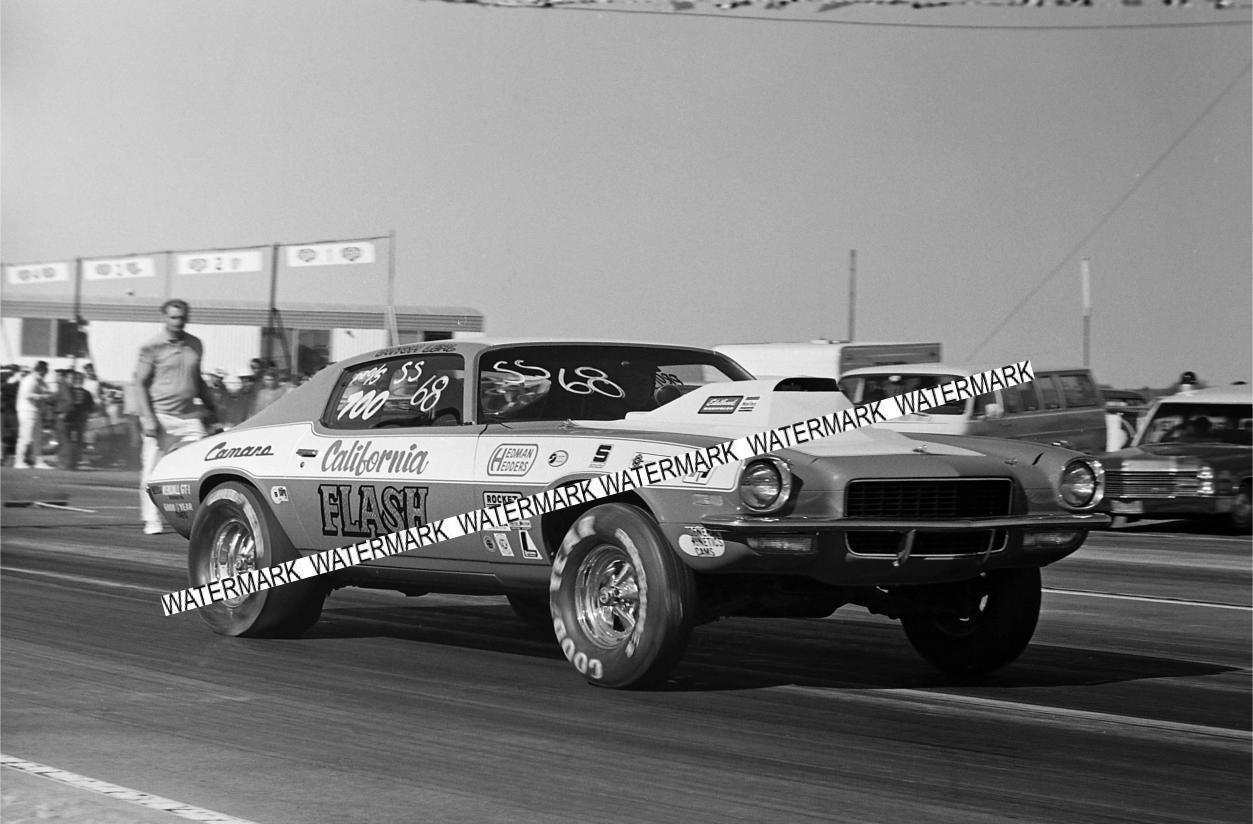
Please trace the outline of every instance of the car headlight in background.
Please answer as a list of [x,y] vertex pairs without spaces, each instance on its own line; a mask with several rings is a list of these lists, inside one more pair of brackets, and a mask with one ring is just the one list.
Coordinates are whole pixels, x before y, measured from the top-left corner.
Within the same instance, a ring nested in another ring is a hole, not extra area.
[[1213,469],[1207,465],[1202,465],[1198,470],[1196,476],[1198,483],[1198,493],[1202,495],[1212,495],[1216,493],[1215,482],[1215,474]]
[[1068,507],[1076,509],[1090,509],[1099,503],[1103,495],[1103,469],[1099,461],[1087,457],[1073,459],[1066,464],[1061,475],[1059,487],[1059,494],[1063,503]]
[[792,487],[792,474],[787,464],[779,458],[768,456],[750,461],[741,471],[738,485],[739,495],[745,506],[754,513],[763,514],[777,511],[789,500]]

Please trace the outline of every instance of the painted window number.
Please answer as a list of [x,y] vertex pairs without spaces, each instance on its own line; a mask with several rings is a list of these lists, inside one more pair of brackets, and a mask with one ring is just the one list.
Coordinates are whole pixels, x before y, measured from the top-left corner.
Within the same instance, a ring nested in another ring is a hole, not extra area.
[[574,375],[583,380],[573,380],[567,381],[565,368],[559,369],[558,380],[562,387],[568,392],[579,395],[599,394],[611,398],[625,398],[625,393],[621,387],[608,378],[607,374],[598,368],[586,366],[580,366],[573,370]]
[[379,412],[389,397],[389,393],[385,390],[360,390],[353,393],[346,398],[338,414],[337,419],[356,419],[367,420]]
[[443,375],[431,377],[414,392],[409,401],[412,406],[416,406],[421,412],[429,412],[434,409],[450,381],[448,376]]

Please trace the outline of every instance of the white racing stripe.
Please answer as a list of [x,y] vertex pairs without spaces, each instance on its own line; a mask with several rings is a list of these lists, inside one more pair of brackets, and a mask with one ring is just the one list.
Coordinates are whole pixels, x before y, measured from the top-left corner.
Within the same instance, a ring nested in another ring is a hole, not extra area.
[[0,766],[47,778],[78,789],[97,793],[113,799],[157,810],[194,821],[216,824],[257,824],[251,821],[205,809],[140,791],[91,778],[35,762],[27,761],[0,753]]
[[1187,606],[1244,611],[1253,611],[1253,606],[1214,602],[1207,602],[1178,598],[1145,596],[1095,591],[1084,591],[1059,589],[1044,587],[1043,591],[1056,594],[1074,596],[1104,598],[1119,600],[1125,600],[1183,606]]
[[1176,742],[1183,737],[1204,745],[1246,753],[1251,734],[1244,730],[1210,726],[1115,714],[915,689],[845,690],[795,685],[784,685],[767,689],[842,701],[879,704],[915,704],[964,716],[983,713],[1008,723],[1033,723],[1055,726],[1059,721],[1107,735],[1111,733]]

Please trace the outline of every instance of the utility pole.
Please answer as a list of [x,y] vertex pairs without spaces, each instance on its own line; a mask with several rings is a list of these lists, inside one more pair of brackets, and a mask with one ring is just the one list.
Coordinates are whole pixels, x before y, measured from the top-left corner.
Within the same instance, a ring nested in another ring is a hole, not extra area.
[[1084,257],[1081,262],[1082,299],[1083,319],[1083,364],[1085,368],[1090,367],[1090,342],[1091,320],[1091,298],[1090,287],[1091,275],[1089,258]]
[[280,247],[278,243],[273,243],[271,247],[271,262],[269,300],[266,329],[263,335],[263,351],[262,356],[267,365],[271,359],[273,350],[273,339],[277,334],[277,290]]
[[386,288],[386,299],[385,322],[390,346],[395,346],[399,344],[399,338],[398,325],[395,302],[395,257],[396,232],[394,229],[389,232],[388,251],[389,255]]
[[857,253],[855,249],[850,249],[849,272],[849,295],[848,318],[848,340],[851,341],[855,339],[855,318],[856,284]]

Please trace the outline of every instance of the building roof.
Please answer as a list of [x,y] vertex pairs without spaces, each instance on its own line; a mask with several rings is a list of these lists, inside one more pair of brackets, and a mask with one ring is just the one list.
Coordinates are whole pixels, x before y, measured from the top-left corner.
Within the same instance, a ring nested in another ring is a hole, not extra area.
[[[290,328],[386,328],[386,307],[380,305],[283,302],[278,308],[279,321]],[[483,328],[483,314],[474,308],[451,306],[406,306],[395,306],[398,330],[481,332]],[[269,306],[261,302],[221,300],[210,303],[192,302],[192,317],[196,324],[266,325],[270,317]],[[117,321],[150,322],[159,320],[161,301],[148,298],[122,302],[83,301],[78,312],[88,321]],[[3,317],[60,319],[74,319],[74,305],[63,300],[6,299],[0,307]]]

